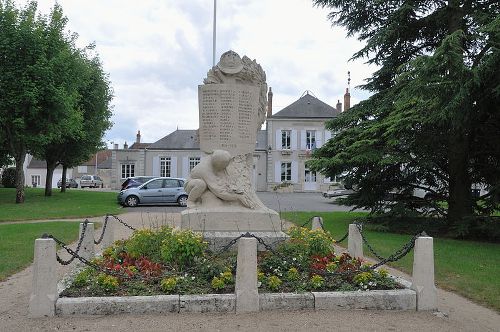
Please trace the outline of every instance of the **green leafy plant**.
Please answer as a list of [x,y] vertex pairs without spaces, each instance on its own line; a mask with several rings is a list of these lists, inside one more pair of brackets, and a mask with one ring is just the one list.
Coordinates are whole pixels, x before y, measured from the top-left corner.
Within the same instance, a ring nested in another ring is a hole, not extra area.
[[215,290],[219,291],[223,289],[224,289],[225,285],[226,286],[223,278],[215,277],[212,279],[211,286],[211,287]]
[[116,291],[119,285],[119,281],[118,278],[113,276],[102,273],[100,273],[97,277],[97,283],[100,288],[107,292],[111,292]]
[[310,279],[310,285],[313,289],[317,289],[321,288],[324,284],[325,280],[322,276],[315,274]]
[[278,290],[282,283],[282,280],[278,277],[274,275],[272,275],[267,278],[267,285],[269,289],[274,290]]
[[132,234],[131,238],[127,241],[126,246],[127,251],[132,257],[137,258],[143,256],[147,256],[152,260],[156,262],[160,262],[162,258],[162,246],[164,241],[172,236],[173,229],[169,227],[165,226],[156,231],[148,229],[137,230]]
[[163,240],[161,248],[161,256],[166,263],[175,263],[181,268],[192,265],[196,257],[202,256],[207,246],[207,243],[203,241],[201,233],[196,233],[190,230],[183,230],[179,231],[173,231],[171,235]]
[[176,277],[169,277],[161,280],[160,285],[161,289],[166,293],[170,294],[171,293],[176,289],[178,278]]
[[298,271],[297,268],[293,267],[291,267],[287,272],[286,277],[287,281],[294,281],[298,280],[300,276]]

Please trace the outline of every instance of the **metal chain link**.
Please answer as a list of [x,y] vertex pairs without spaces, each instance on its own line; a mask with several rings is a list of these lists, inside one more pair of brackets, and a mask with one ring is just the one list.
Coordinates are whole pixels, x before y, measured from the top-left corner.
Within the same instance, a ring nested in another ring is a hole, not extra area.
[[110,216],[112,217],[125,226],[133,231],[136,231],[137,229],[131,226],[119,218],[115,215],[111,214],[107,214],[106,217]]
[[108,222],[108,215],[106,215],[104,223],[101,234],[98,240],[96,241],[94,238],[94,244],[99,245],[102,241],[103,240],[106,229]]
[[[82,231],[76,248],[75,251],[69,249],[76,254],[78,254],[85,235],[88,224],[89,223],[87,219],[83,222]],[[68,265],[75,259],[75,255],[73,255],[70,259],[66,261],[64,260],[56,253],[56,258],[58,262],[62,265]],[[69,252],[66,246],[63,242],[56,239],[51,235],[48,235],[48,237],[53,239],[65,249]]]
[[373,248],[368,242],[366,238],[363,233],[363,228],[361,223],[355,223],[356,226],[361,236],[363,242],[367,247],[372,254],[378,259],[380,260],[384,260],[385,258],[377,253]]

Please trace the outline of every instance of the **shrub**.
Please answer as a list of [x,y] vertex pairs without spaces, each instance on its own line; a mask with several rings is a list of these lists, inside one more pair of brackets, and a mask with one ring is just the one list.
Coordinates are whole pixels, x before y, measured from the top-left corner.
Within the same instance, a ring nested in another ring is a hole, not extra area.
[[107,292],[111,292],[115,291],[118,287],[119,286],[119,282],[118,278],[113,276],[102,273],[100,273],[97,278],[97,283],[103,290]]
[[172,236],[172,228],[164,226],[157,231],[147,229],[137,230],[132,234],[131,238],[127,241],[126,246],[127,252],[134,258],[138,258],[142,256],[146,256],[153,261],[158,262],[162,260],[161,250],[162,246],[164,240]]
[[2,185],[7,188],[15,188],[16,186],[16,169],[12,167],[5,169],[2,175],[1,182],[2,180]]
[[292,267],[288,270],[286,277],[287,280],[290,281],[295,281],[299,279],[299,273],[297,269],[298,268]]
[[76,275],[75,279],[74,280],[73,285],[77,287],[84,287],[90,284],[91,281],[94,274],[94,270],[91,268],[86,268]]
[[307,256],[311,256],[315,255],[324,256],[331,254],[333,254],[333,248],[334,240],[329,233],[326,232],[321,229],[314,230],[310,230],[303,227],[291,227],[288,232],[291,242],[298,244],[302,244],[303,248],[306,252]]
[[215,290],[219,291],[223,289],[224,289],[225,285],[223,278],[215,277],[212,279],[211,286],[214,290]]
[[171,293],[176,289],[177,283],[177,277],[169,277],[161,280],[160,284],[160,288],[166,293]]
[[310,284],[311,288],[315,289],[319,289],[320,288],[324,285],[324,281],[325,281],[323,277],[319,275],[316,274],[312,276],[310,280]]
[[278,277],[274,275],[272,275],[268,277],[267,281],[267,285],[270,290],[276,290],[281,286],[282,282],[282,280]]
[[192,264],[196,257],[202,256],[207,246],[207,243],[203,241],[201,233],[195,233],[190,230],[183,230],[181,231],[175,231],[162,242],[161,251],[161,256],[164,261],[168,263],[175,263],[181,268],[185,267]]

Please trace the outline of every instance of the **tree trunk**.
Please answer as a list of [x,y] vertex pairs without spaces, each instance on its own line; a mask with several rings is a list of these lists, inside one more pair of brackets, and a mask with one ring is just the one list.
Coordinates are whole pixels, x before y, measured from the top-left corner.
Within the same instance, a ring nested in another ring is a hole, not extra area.
[[53,173],[56,167],[57,167],[57,161],[47,160],[47,171],[46,175],[45,192],[45,196],[51,196],[52,194],[52,185]]
[[62,177],[61,186],[61,193],[64,193],[66,190],[66,182],[67,166],[65,165],[63,165]]
[[468,140],[465,135],[457,132],[451,134],[449,145],[449,162],[449,179],[448,220],[449,224],[459,224],[465,216],[468,216],[472,214],[472,206],[471,183],[470,175],[468,171]]
[[24,203],[25,199],[25,194],[24,190],[25,182],[23,166],[25,159],[26,155],[26,151],[23,149],[18,153],[17,153],[15,157],[16,167],[16,203]]

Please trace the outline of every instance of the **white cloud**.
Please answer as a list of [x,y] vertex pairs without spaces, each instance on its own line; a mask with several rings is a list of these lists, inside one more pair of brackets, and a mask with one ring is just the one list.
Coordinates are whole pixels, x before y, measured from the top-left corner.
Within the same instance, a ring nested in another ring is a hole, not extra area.
[[[197,84],[201,84],[212,63],[212,40],[213,0],[144,0],[139,2],[135,0],[58,0],[69,20],[68,25],[70,30],[79,34],[79,45],[83,46],[95,41],[96,49],[102,60],[105,71],[109,72],[115,93],[114,104],[113,128],[107,133],[106,140],[121,144],[134,142],[136,131],[140,130],[144,141],[153,142],[170,133],[178,127],[184,129],[197,129],[198,123]],[[305,90],[310,90],[320,99],[334,107],[339,98],[342,103],[347,81],[347,71],[351,71],[351,105],[367,97],[368,93],[354,89],[375,70],[359,61],[347,62],[353,53],[362,47],[356,39],[346,39],[344,31],[337,27],[333,28],[327,18],[328,10],[314,7],[311,0],[218,0],[217,5],[217,59],[226,50],[233,49],[242,56],[246,55],[260,63],[266,72],[268,85],[273,87],[274,96],[273,103],[275,112],[298,99]],[[39,9],[47,14],[56,0],[39,0]]]

